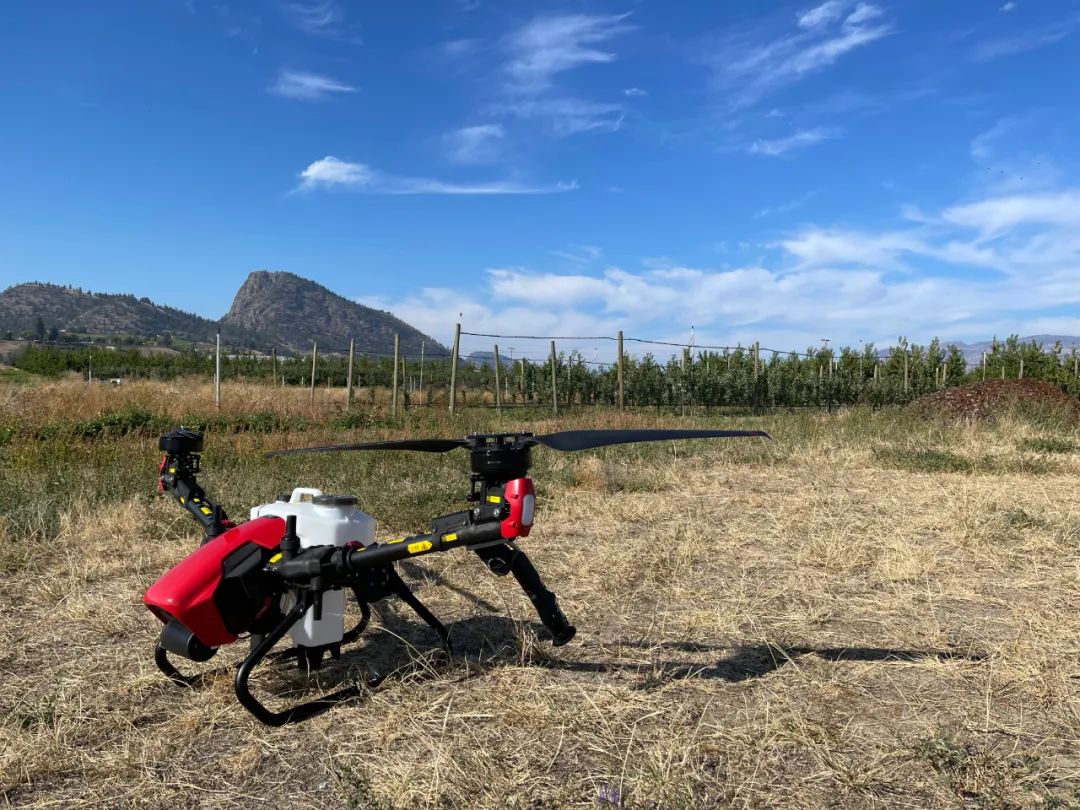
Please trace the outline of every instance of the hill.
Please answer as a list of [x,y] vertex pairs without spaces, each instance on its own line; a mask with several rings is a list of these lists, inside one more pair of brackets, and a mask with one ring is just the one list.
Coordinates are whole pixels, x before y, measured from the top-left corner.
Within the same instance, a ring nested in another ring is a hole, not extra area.
[[357,304],[316,283],[290,273],[259,271],[250,274],[235,296],[229,311],[219,322],[128,294],[95,293],[73,287],[34,282],[15,285],[0,293],[0,338],[31,338],[37,333],[39,321],[46,332],[57,329],[63,342],[85,343],[87,336],[131,338],[134,342],[159,342],[163,335],[195,342],[212,343],[219,329],[224,343],[236,348],[286,352],[309,352],[314,339],[322,352],[347,353],[350,337],[356,340],[357,351],[378,354],[391,354],[395,333],[400,334],[403,355],[419,355],[422,343],[427,356],[449,356],[447,348],[389,313]]
[[[1044,350],[1049,350],[1059,341],[1062,345],[1066,354],[1074,347],[1080,349],[1080,337],[1061,335],[1039,334],[1019,338],[1019,344],[1027,344],[1033,342],[1041,345]],[[983,352],[991,352],[994,344],[993,340],[971,343],[955,342],[954,344],[964,355],[966,360],[971,364],[978,363]],[[1005,342],[998,339],[998,343]]]
[[[16,285],[0,293],[0,338],[8,333],[28,335],[34,334],[39,317],[45,328],[95,335],[121,335],[147,338],[168,333],[173,336],[195,341],[212,341],[219,326],[215,321],[129,294],[95,293],[72,287],[33,282]],[[237,334],[229,334],[233,341],[244,336]]]
[[[479,367],[489,367],[494,368],[494,351],[472,351],[464,360]],[[506,355],[500,355],[500,366],[505,369],[512,369],[512,362]]]
[[236,295],[229,311],[221,321],[223,326],[240,331],[257,332],[265,343],[298,352],[310,351],[312,341],[317,340],[321,351],[347,352],[350,338],[355,338],[357,350],[361,352],[385,353],[392,352],[394,333],[400,334],[402,354],[418,356],[424,343],[427,356],[449,355],[449,351],[430,337],[389,313],[358,304],[314,282],[286,272],[257,271],[250,274]]

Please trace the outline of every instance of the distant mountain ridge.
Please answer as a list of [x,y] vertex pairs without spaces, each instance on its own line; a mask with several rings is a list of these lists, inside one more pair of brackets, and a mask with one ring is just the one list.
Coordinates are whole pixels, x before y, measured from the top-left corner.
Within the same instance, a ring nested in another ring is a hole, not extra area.
[[[423,349],[427,357],[449,356],[448,348],[390,313],[358,304],[317,283],[288,272],[255,271],[249,275],[237,293],[227,314],[219,322],[129,294],[96,293],[69,286],[38,282],[20,283],[0,292],[0,341],[10,332],[17,337],[35,333],[39,317],[46,330],[55,329],[74,333],[152,339],[166,334],[195,342],[212,343],[219,329],[226,344],[246,349],[309,352],[313,341],[318,341],[320,352],[346,353],[351,337],[360,353],[391,354],[394,335],[400,334],[402,354],[416,357]],[[1022,344],[1034,341],[1047,349],[1060,342],[1068,353],[1074,346],[1080,351],[1080,336],[1040,334],[1018,338]],[[993,340],[973,342],[942,341],[943,346],[956,345],[970,365],[979,362],[982,353],[991,351]],[[466,359],[479,365],[493,365],[493,354],[477,350]],[[878,356],[888,356],[889,348],[880,348]],[[500,359],[507,366],[509,357]]]
[[400,336],[402,354],[419,355],[422,345],[427,356],[449,356],[449,350],[427,335],[389,313],[358,304],[314,282],[287,272],[256,271],[249,275],[237,293],[227,314],[219,322],[131,295],[86,292],[78,288],[36,282],[15,285],[0,293],[0,337],[9,332],[21,336],[35,333],[39,317],[45,328],[75,333],[152,339],[166,334],[198,342],[213,342],[219,329],[224,342],[238,347],[263,351],[309,352],[315,340],[321,352],[347,353],[350,339],[354,339],[358,353],[391,354],[396,333]]
[[128,294],[94,293],[77,288],[37,282],[14,285],[0,294],[0,332],[33,333],[40,317],[45,327],[90,334],[123,335],[150,337],[166,333],[196,341],[211,341],[220,327],[216,321]]
[[[1021,344],[1030,344],[1033,340],[1036,344],[1041,344],[1044,350],[1052,348],[1058,341],[1062,344],[1064,352],[1068,353],[1074,347],[1080,351],[1080,337],[1062,335],[1041,334],[1018,338]],[[991,352],[995,340],[988,340],[971,343],[966,343],[958,341],[952,341],[949,345],[954,345],[962,352],[969,363],[975,363],[980,361],[983,352]],[[1004,339],[997,339],[998,344],[1004,343]]]

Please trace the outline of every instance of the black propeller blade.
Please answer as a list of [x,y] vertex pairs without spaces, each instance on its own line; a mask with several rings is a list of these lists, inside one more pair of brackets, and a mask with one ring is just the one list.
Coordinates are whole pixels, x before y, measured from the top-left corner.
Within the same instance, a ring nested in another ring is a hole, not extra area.
[[269,452],[265,457],[271,457],[306,453],[359,450],[407,450],[434,453],[447,452],[456,448],[469,446],[470,442],[464,439],[407,439],[353,444],[346,444],[286,449]]
[[[534,446],[538,444],[562,452],[583,450],[619,444],[654,441],[669,441],[685,439],[751,437],[771,438],[766,432],[758,430],[658,429],[631,429],[627,430],[587,430],[567,431],[537,436],[521,435],[519,446]],[[307,453],[360,450],[406,450],[435,453],[440,453],[463,447],[474,447],[481,443],[482,437],[471,437],[463,439],[411,439],[286,449],[269,452],[265,457],[271,457]]]
[[525,443],[538,444],[559,451],[575,451],[627,443],[709,438],[758,437],[770,438],[766,432],[758,430],[659,429],[632,429],[628,430],[587,430],[567,431],[525,438]]

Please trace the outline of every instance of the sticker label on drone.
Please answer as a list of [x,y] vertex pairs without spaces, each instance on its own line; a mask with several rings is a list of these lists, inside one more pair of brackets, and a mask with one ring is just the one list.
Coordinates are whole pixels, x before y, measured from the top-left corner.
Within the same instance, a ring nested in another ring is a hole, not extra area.
[[431,542],[427,541],[419,541],[421,542],[411,543],[407,547],[410,554],[418,554],[430,550],[432,546]]
[[458,540],[458,535],[455,533],[450,533],[443,536],[442,539],[445,542],[452,542]]
[[271,557],[268,562],[272,564],[277,562],[283,558],[283,554],[279,552]]
[[487,502],[494,504],[498,504],[502,502],[502,498],[499,496],[492,495],[487,498]]
[[398,538],[390,540],[387,541],[387,544],[395,544],[403,542],[406,538],[402,537],[403,538]]

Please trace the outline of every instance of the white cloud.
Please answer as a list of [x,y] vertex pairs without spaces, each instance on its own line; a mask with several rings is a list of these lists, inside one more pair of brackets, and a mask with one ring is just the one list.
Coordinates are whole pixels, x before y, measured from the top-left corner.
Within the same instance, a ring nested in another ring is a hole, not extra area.
[[465,165],[477,165],[493,163],[499,160],[502,155],[501,143],[505,137],[505,130],[501,124],[485,124],[461,128],[446,134],[443,139],[448,158],[453,162]]
[[897,268],[900,254],[919,251],[924,248],[923,243],[909,234],[900,232],[888,232],[880,234],[867,234],[862,232],[816,228],[807,229],[781,241],[780,246],[791,256],[798,260],[801,267],[827,266],[835,267],[858,266]]
[[537,17],[508,36],[503,44],[510,57],[505,69],[512,85],[519,90],[532,92],[548,88],[555,75],[586,64],[611,62],[616,58],[615,53],[595,47],[632,29],[624,21],[628,15],[593,15],[576,14],[570,15]]
[[647,97],[649,93],[645,90],[637,87],[631,87],[623,90],[623,94],[627,97],[633,98],[634,97]]
[[598,261],[604,253],[600,247],[591,245],[570,245],[567,250],[556,250],[550,251],[551,255],[567,260],[580,265],[586,265]]
[[772,206],[765,206],[758,211],[755,216],[757,218],[762,218],[793,211],[803,207],[818,193],[815,189],[804,193],[788,201]]
[[444,42],[441,46],[442,52],[447,56],[453,58],[461,57],[474,51],[480,43],[480,39],[470,38],[461,38]]
[[800,130],[787,137],[769,140],[758,139],[748,146],[748,151],[752,154],[771,156],[779,156],[793,150],[813,145],[837,136],[836,131],[824,128],[817,128],[809,130]]
[[356,92],[356,88],[333,78],[308,72],[286,70],[282,69],[279,73],[276,83],[270,88],[271,92],[286,97],[301,100],[316,101],[325,99],[336,93],[351,93]]
[[[839,228],[807,228],[782,240],[762,261],[734,268],[705,269],[660,262],[635,271],[610,266],[595,274],[586,263],[570,274],[512,267],[487,270],[492,295],[478,299],[469,288],[424,290],[387,305],[394,313],[438,336],[446,336],[453,323],[446,313],[463,312],[467,329],[517,335],[527,319],[531,334],[614,334],[633,325],[633,336],[683,341],[690,323],[696,326],[700,343],[747,343],[757,339],[771,348],[799,351],[825,334],[838,344],[855,345],[860,338],[883,344],[903,335],[922,342],[935,336],[957,340],[987,339],[995,333],[1076,332],[1080,317],[1080,190],[1071,189],[1037,197],[993,197],[953,206],[893,229],[863,231]],[[987,231],[997,235],[991,244],[983,239]],[[649,348],[630,343],[631,350],[642,352]]]
[[1080,16],[1075,15],[1060,21],[1035,27],[1006,37],[989,40],[977,44],[971,51],[971,57],[976,61],[986,61],[1038,49],[1058,42],[1070,36],[1080,23]]
[[305,191],[343,189],[390,195],[518,195],[559,193],[574,190],[578,187],[576,182],[561,182],[549,185],[538,186],[505,180],[469,183],[449,182],[436,179],[394,176],[377,172],[365,164],[346,161],[332,156],[328,156],[312,163],[299,174],[301,184],[293,191]]
[[[586,65],[610,63],[617,58],[613,51],[598,47],[633,29],[625,21],[628,15],[599,15],[572,14],[536,17],[504,37],[501,46],[506,58],[500,69],[505,79],[499,99],[486,107],[488,115],[540,121],[548,133],[559,137],[588,132],[612,132],[620,129],[626,108],[620,103],[595,101],[574,97],[559,91],[554,80],[563,73]],[[646,95],[639,87],[622,91],[625,97]]]
[[332,0],[325,0],[321,2],[296,2],[288,3],[286,7],[300,28],[310,33],[321,34],[333,29],[344,20],[344,13],[338,4]]
[[1017,6],[1016,2],[1012,2],[1010,1],[1001,6],[999,10],[1002,12],[1009,12],[1015,9]]
[[947,222],[979,230],[981,238],[991,238],[1022,225],[1041,225],[1080,226],[1080,191],[1063,192],[1027,195],[1017,195],[987,199],[946,209],[942,216]]
[[1055,161],[1041,149],[1058,138],[1059,125],[1052,110],[1035,109],[1024,114],[1004,117],[973,138],[970,144],[970,154],[976,165],[975,182],[989,193],[998,195],[1033,192],[1054,187],[1060,184],[1061,173]]
[[299,175],[301,182],[299,189],[306,190],[340,187],[355,188],[369,186],[375,177],[374,173],[367,165],[340,160],[332,155],[310,163]]
[[850,26],[856,26],[881,17],[883,13],[880,8],[869,3],[859,3],[846,20],[846,24]]
[[285,12],[301,30],[308,34],[336,39],[342,39],[359,44],[360,39],[346,22],[346,14],[340,3],[335,0],[294,0],[284,4]]
[[495,105],[491,108],[492,112],[513,116],[519,118],[543,121],[551,133],[561,137],[590,131],[615,132],[621,127],[626,112],[622,105],[596,102],[573,98],[521,98]]
[[759,35],[727,38],[707,60],[712,65],[721,89],[727,94],[729,103],[736,108],[751,104],[780,87],[796,82],[813,73],[833,65],[843,56],[889,35],[894,28],[884,19],[881,9],[869,3],[857,3],[853,9],[850,0],[831,0],[796,16],[796,31],[774,38],[763,38]]
[[847,4],[841,0],[828,0],[820,5],[799,14],[797,21],[800,28],[812,29],[837,20],[841,17]]
[[402,178],[386,177],[381,188],[382,193],[402,195],[452,195],[475,196],[506,195],[530,195],[560,193],[576,190],[578,186],[577,181],[563,182],[540,186],[505,180],[471,183],[456,183],[424,178]]

